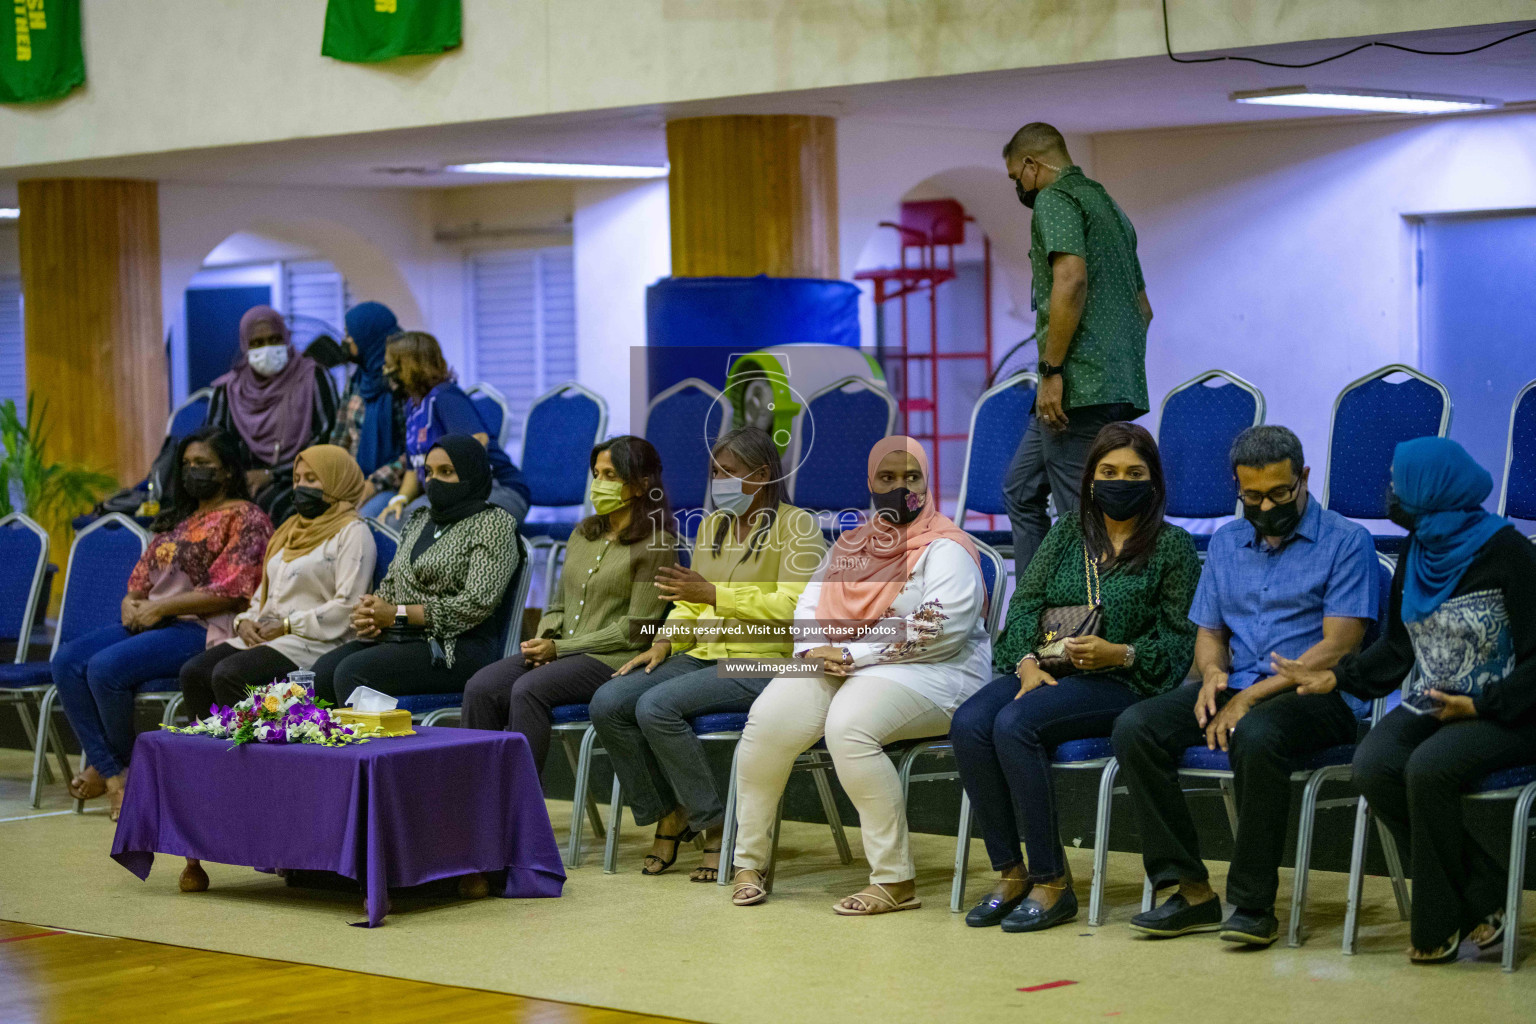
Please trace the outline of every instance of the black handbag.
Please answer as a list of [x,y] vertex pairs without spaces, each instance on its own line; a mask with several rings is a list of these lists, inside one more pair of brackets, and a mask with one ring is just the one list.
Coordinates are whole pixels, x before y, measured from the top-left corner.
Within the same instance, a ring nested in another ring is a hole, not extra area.
[[1089,555],[1085,543],[1084,554],[1085,587],[1089,604],[1046,608],[1041,615],[1040,626],[1044,639],[1034,653],[1040,669],[1056,678],[1068,677],[1077,671],[1066,651],[1066,642],[1074,637],[1091,636],[1103,636],[1103,620],[1100,581],[1097,564]]

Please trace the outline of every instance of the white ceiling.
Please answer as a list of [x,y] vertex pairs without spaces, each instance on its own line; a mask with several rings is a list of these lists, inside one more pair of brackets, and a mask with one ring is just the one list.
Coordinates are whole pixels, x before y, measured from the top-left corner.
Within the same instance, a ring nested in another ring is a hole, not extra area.
[[[1357,116],[1231,103],[1231,91],[1289,85],[1338,86],[1481,96],[1521,105],[1536,105],[1536,37],[1535,33],[1474,55],[1434,58],[1375,47],[1319,67],[1294,71],[1238,62],[1178,65],[1164,57],[927,79],[718,100],[666,107],[648,107],[156,154],[0,172],[0,185],[22,176],[130,176],[179,182],[284,185],[442,187],[500,180],[471,175],[386,173],[379,168],[429,168],[481,159],[658,164],[665,162],[664,122],[671,118],[732,113],[800,113],[996,131],[1001,137],[1028,120],[1047,120],[1071,135],[1250,122]],[[1530,23],[1392,37],[1396,41],[1428,49],[1463,49],[1536,24]],[[1246,55],[1291,62],[1309,61],[1349,47],[1352,39],[1243,50]]]

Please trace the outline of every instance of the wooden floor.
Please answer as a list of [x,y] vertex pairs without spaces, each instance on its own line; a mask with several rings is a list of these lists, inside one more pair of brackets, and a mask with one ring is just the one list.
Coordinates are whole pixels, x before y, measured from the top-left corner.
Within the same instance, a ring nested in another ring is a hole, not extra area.
[[525,1022],[529,1024],[646,1024],[676,1020],[577,1005],[125,939],[70,933],[0,920],[0,1021],[98,1024],[107,1019],[175,1024],[186,1022],[255,1022],[342,1019],[382,1023],[444,1020],[462,1024]]

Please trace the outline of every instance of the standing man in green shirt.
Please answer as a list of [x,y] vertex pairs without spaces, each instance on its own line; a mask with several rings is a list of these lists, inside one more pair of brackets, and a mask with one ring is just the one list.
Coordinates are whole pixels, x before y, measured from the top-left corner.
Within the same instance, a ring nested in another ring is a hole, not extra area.
[[1054,495],[1057,512],[1077,509],[1086,455],[1100,429],[1107,423],[1138,418],[1149,410],[1145,365],[1146,336],[1152,313],[1136,251],[1136,233],[1129,219],[1099,183],[1086,177],[1071,160],[1062,134],[1049,124],[1035,122],[1021,127],[1004,148],[1003,156],[1021,202],[1033,211],[1030,246],[1040,379],[1034,414],[1004,478],[1004,493],[1013,532],[1015,568],[1020,577],[1048,530],[1047,495]]

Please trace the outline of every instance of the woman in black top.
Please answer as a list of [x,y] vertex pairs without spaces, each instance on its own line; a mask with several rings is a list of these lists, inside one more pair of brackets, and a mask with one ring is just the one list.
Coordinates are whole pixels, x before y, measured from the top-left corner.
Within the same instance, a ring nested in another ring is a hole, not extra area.
[[1387,630],[1368,650],[1345,660],[1333,671],[1313,672],[1277,658],[1283,676],[1298,683],[1303,693],[1324,693],[1336,686],[1361,698],[1378,698],[1402,684],[1403,701],[1364,738],[1354,758],[1354,779],[1378,815],[1410,849],[1413,884],[1410,961],[1422,964],[1453,962],[1463,936],[1485,949],[1502,940],[1506,869],[1462,824],[1461,793],[1493,771],[1536,761],[1536,550],[1510,523],[1480,508],[1492,488],[1491,478],[1455,441],[1424,437],[1398,445],[1394,456],[1392,518],[1412,532],[1394,577]]

